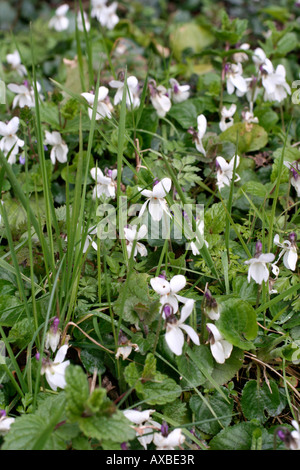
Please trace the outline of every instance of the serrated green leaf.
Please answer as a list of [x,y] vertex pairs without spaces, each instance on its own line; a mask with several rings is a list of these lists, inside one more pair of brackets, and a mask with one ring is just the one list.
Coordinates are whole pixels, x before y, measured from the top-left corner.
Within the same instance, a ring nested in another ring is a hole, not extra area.
[[151,353],[149,353],[146,358],[144,368],[142,374],[142,379],[143,381],[148,380],[150,380],[154,378],[156,373],[156,360],[155,356]]
[[257,300],[257,287],[258,286],[253,283],[249,283],[248,280],[241,276],[238,276],[233,279],[232,283],[232,287],[234,294],[238,295],[240,298],[246,301],[252,305],[255,305]]
[[3,326],[12,326],[19,321],[25,316],[24,303],[23,305],[17,297],[5,294],[0,297],[0,324]]
[[197,116],[205,111],[215,112],[213,101],[209,97],[205,96],[198,98],[192,98],[188,100],[178,104],[174,104],[170,110],[168,116],[174,119],[183,129],[187,129],[190,127],[196,128],[197,124]]
[[256,124],[247,127],[246,123],[236,123],[223,132],[220,136],[220,140],[225,141],[229,141],[235,144],[237,141],[237,134],[238,136],[238,151],[241,155],[243,153],[252,152],[258,150],[266,146],[268,142],[268,135],[264,128]]
[[95,415],[90,417],[80,418],[79,423],[81,429],[86,436],[100,440],[108,440],[112,442],[122,443],[134,439],[136,435],[135,431],[131,428],[129,420],[127,419],[121,411],[117,410],[115,413],[108,417],[106,416],[99,416]]
[[221,315],[219,319],[216,323],[216,325],[227,341],[241,349],[250,349],[254,347],[251,342],[257,335],[258,329],[255,311],[249,303],[243,300],[236,298],[232,298],[222,302],[221,308]]
[[181,388],[174,380],[163,374],[157,373],[155,377],[154,381],[144,383],[143,386],[141,398],[145,399],[145,402],[152,406],[157,405],[163,405],[169,402],[173,402],[182,392]]
[[[223,385],[233,378],[241,368],[243,364],[244,355],[242,350],[234,347],[230,356],[225,362],[224,364],[219,364],[215,362],[215,365],[211,373],[212,379],[219,385]],[[211,387],[214,385],[209,381],[203,386]]]
[[263,198],[267,196],[268,191],[265,185],[256,181],[249,181],[240,188],[247,193],[251,194],[250,195],[259,197]]
[[71,421],[75,421],[82,415],[85,410],[86,403],[89,397],[89,388],[87,379],[85,374],[80,366],[71,365],[66,368],[65,378],[67,384],[65,390],[67,403],[66,404],[66,412],[68,417]]
[[249,380],[244,387],[242,393],[241,404],[244,416],[249,420],[256,419],[263,423],[266,421],[266,417],[264,413],[265,406],[264,401],[264,396],[260,387],[257,381],[253,380]]
[[34,326],[33,319],[23,318],[23,319],[13,324],[13,325],[9,332],[8,339],[9,342],[13,343],[20,348],[25,347],[31,341],[34,334]]
[[106,394],[106,390],[102,388],[98,388],[94,390],[93,391],[88,399],[87,398],[86,404],[87,408],[93,413],[95,413],[99,412],[101,408],[102,408],[104,403],[109,402],[109,401]]
[[187,403],[183,402],[179,399],[177,399],[172,402],[165,405],[164,404],[163,411],[162,411],[164,415],[169,417],[180,424],[182,423],[189,422],[188,412],[187,407]]
[[120,314],[124,295],[126,297],[123,310],[123,319],[131,323],[135,323],[140,320],[147,324],[151,324],[158,312],[159,302],[155,303],[149,294],[148,279],[149,275],[145,273],[132,272],[125,291],[124,285],[121,287],[119,296],[114,305],[114,309],[118,315]]
[[211,374],[213,367],[213,359],[210,352],[208,348],[203,345],[201,345],[194,349],[193,359],[184,355],[178,356],[176,358],[177,366],[179,371],[183,376],[181,383],[181,387],[184,389],[191,389],[198,386],[202,385],[206,382],[207,378],[201,370],[201,369],[205,368],[208,374]]
[[156,370],[156,360],[151,353],[147,355],[144,369],[143,370],[134,363],[129,364],[124,371],[124,376],[126,381],[130,387],[134,387],[136,392],[140,399],[145,400],[145,402],[151,405],[157,405],[155,404],[163,405],[174,400],[181,394],[182,390],[180,386],[172,379]]
[[[227,400],[217,391],[212,395],[206,395],[205,397],[209,404],[211,409],[207,405],[199,396],[193,395],[190,400],[189,405],[195,416],[195,421],[201,421],[197,425],[201,431],[211,435],[217,434],[222,428],[230,425],[232,418],[233,407],[234,403],[232,398],[230,398],[228,390],[224,387],[222,387],[222,391],[226,394]],[[217,420],[211,411],[212,408],[215,413]],[[207,420],[212,420],[212,421],[204,422]]]
[[284,390],[280,391],[276,382],[272,380],[267,384],[265,381],[262,386],[262,391],[264,399],[264,403],[265,409],[269,416],[275,417],[279,415],[283,411],[287,404],[287,400],[286,395]]
[[172,51],[177,60],[181,59],[182,52],[186,49],[191,49],[196,53],[201,51],[201,50],[214,42],[214,37],[209,30],[195,23],[190,22],[179,26],[171,33],[170,38],[170,43]]
[[251,450],[252,438],[253,433],[257,427],[254,423],[248,422],[243,422],[233,426],[225,428],[212,438],[209,444],[211,450]]
[[284,56],[293,50],[299,47],[298,40],[296,33],[292,32],[288,32],[278,41],[276,49],[276,53],[281,55]]
[[6,436],[4,441],[3,450],[64,450],[66,447],[64,440],[53,430],[61,418],[65,404],[63,392],[57,396],[49,396],[42,404],[40,409],[35,415],[28,414],[18,417],[12,425],[10,431]]
[[106,371],[106,366],[104,364],[104,356],[103,352],[98,349],[91,348],[90,350],[84,349],[81,350],[80,358],[82,363],[84,367],[88,373],[93,374],[95,370],[95,368],[97,369],[98,373],[102,374]]
[[223,232],[224,230],[226,219],[226,214],[223,207],[222,203],[214,203],[210,208],[205,211],[204,219],[205,225],[205,230],[210,234],[218,234]]
[[277,384],[271,380],[268,385],[265,381],[261,388],[255,380],[251,380],[246,383],[243,389],[241,400],[241,405],[243,413],[248,420],[256,419],[262,423],[266,421],[267,417],[265,413],[266,411],[269,416],[278,416],[285,407],[287,403],[286,396],[280,393]]

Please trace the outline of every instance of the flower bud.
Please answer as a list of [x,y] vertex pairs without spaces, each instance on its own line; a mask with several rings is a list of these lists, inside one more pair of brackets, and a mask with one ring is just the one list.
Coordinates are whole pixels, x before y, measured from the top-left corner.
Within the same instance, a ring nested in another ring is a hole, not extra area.
[[262,243],[259,239],[256,244],[256,249],[255,256],[259,256],[262,252]]
[[165,304],[163,308],[163,311],[166,319],[168,319],[172,314],[173,316],[173,309],[171,305],[167,304]]
[[169,429],[168,425],[166,421],[163,421],[161,427],[161,432],[164,437],[167,437],[169,433]]
[[296,242],[297,238],[297,236],[295,232],[291,232],[289,235],[289,241],[293,244]]
[[220,316],[220,309],[219,305],[215,299],[216,298],[213,298],[211,293],[207,287],[208,286],[206,286],[204,294],[204,302],[203,306],[205,314],[212,320],[218,320]]

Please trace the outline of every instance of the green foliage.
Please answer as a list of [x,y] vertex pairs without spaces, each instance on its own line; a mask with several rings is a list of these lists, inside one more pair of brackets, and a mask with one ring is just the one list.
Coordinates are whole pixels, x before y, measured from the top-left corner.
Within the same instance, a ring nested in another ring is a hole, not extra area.
[[228,427],[219,432],[210,442],[210,448],[213,450],[250,450],[252,445],[254,434],[258,430],[262,430],[256,424],[249,422],[242,422],[230,427]]
[[[229,382],[238,372],[242,366],[244,357],[244,354],[242,350],[238,348],[234,348],[229,358],[227,358],[224,364],[219,364],[215,362],[213,369],[211,372],[211,376],[214,382],[218,385],[223,385]],[[213,387],[211,381],[209,381],[204,384],[209,387]]]
[[77,423],[79,427],[86,437],[97,439],[101,442],[109,441],[115,443],[119,443],[135,438],[135,433],[130,426],[130,422],[125,417],[121,411],[117,410],[115,406],[107,396],[104,388],[97,388],[90,395],[88,383],[86,376],[82,369],[78,366],[69,366],[66,372],[66,379],[67,383],[66,390],[66,415],[71,422]]
[[287,403],[286,397],[280,393],[276,382],[272,381],[269,383],[263,383],[262,387],[254,380],[249,380],[244,386],[241,399],[241,404],[243,413],[248,420],[255,419],[263,423],[267,420],[265,412],[270,416],[276,416],[282,412]]
[[231,126],[220,135],[220,139],[226,141],[232,142],[234,144],[238,143],[238,152],[239,154],[251,152],[259,150],[263,148],[267,145],[268,141],[268,135],[264,128],[257,124],[253,124],[249,126],[245,123],[236,123]]
[[248,20],[244,19],[235,18],[234,20],[230,20],[228,14],[223,10],[221,13],[221,17],[222,25],[221,29],[214,31],[215,35],[218,39],[223,41],[227,41],[231,44],[235,44],[239,42],[242,38],[246,30],[248,25]]
[[225,393],[225,397],[216,391],[211,395],[204,395],[205,400],[201,397],[194,395],[190,400],[189,405],[195,416],[195,421],[200,422],[196,425],[199,429],[207,434],[216,435],[220,430],[229,426],[232,420],[233,405],[234,403],[232,398],[229,398],[229,393],[226,388],[222,387],[222,391]]
[[255,311],[251,305],[247,302],[238,298],[231,298],[221,303],[221,315],[219,320],[217,320],[217,325],[223,336],[233,345],[246,350],[254,348],[254,344],[250,341],[256,338],[258,330]]
[[181,25],[177,26],[171,34],[170,39],[170,43],[172,52],[174,56],[177,60],[180,60],[184,51],[187,49],[191,49],[194,53],[201,52],[205,48],[213,43],[215,38],[214,37],[209,30],[195,23],[188,23]]
[[[5,91],[6,103],[0,103],[0,406],[15,421],[8,432],[0,437],[0,448],[6,450],[120,450],[125,443],[133,450],[141,447],[131,422],[124,416],[123,409],[153,410],[153,420],[166,421],[171,429],[181,428],[186,440],[174,449],[206,448],[214,450],[265,450],[289,448],[289,442],[276,439],[277,422],[290,431],[298,400],[297,372],[300,354],[299,260],[292,271],[287,264],[289,241],[294,240],[289,256],[299,255],[300,223],[298,178],[282,162],[300,162],[299,87],[298,79],[299,30],[297,5],[271,2],[185,2],[121,2],[116,10],[120,21],[110,30],[91,13],[89,32],[75,28],[76,8],[71,4],[67,13],[69,28],[61,32],[48,27],[56,7],[45,2],[5,0],[1,2],[0,88]],[[175,211],[181,219],[188,204],[204,206],[204,245],[197,254],[187,233],[174,237]],[[53,334],[58,321],[59,346],[68,344],[65,390],[54,391],[49,383],[48,366],[65,373],[52,348],[47,349],[49,334]],[[246,260],[255,256],[256,242],[262,242],[262,252],[275,254],[275,264],[265,263],[270,276],[265,283],[248,282]],[[123,226],[148,222],[148,235],[141,240],[148,253],[130,257],[129,241],[121,237]],[[102,203],[109,203],[113,237],[104,240],[93,234],[94,245],[82,253],[88,230],[100,223]],[[171,231],[166,240],[161,225],[155,227],[149,209],[141,220],[136,204],[165,208],[164,199],[170,210]],[[212,339],[205,325],[213,321],[223,338],[233,346],[230,355],[222,364],[213,356]],[[164,296],[165,303],[180,303],[177,311],[161,317],[161,295],[151,288],[152,278],[165,275],[173,289]],[[137,77],[136,108],[129,107],[126,92],[111,87],[111,80],[121,80]],[[99,110],[110,109],[111,116],[90,115],[82,92],[100,93]],[[170,177],[172,184],[167,196],[148,200],[142,190],[154,191],[156,182]],[[241,157],[234,182],[230,167],[225,173],[215,162],[220,155],[229,163],[236,152]],[[6,134],[5,125],[14,117],[20,119],[15,149],[8,155],[6,146],[16,138]],[[165,336],[167,332],[184,340],[181,356],[176,356]],[[25,86],[27,99],[35,99],[35,105],[24,106],[9,84]],[[219,318],[211,319],[204,305],[215,300],[220,307]],[[179,322],[187,299],[193,299],[196,305],[189,317]],[[45,144],[45,131],[60,133],[62,143]],[[254,50],[260,46],[268,60],[261,66],[255,63]],[[16,69],[8,58],[18,50],[24,68]],[[236,105],[234,115],[224,121],[223,108]],[[100,168],[106,177],[94,181],[90,169]],[[127,196],[126,221],[119,217],[124,207],[118,196]],[[185,276],[181,289],[177,291],[175,275]],[[266,85],[276,81],[274,93],[267,93]],[[247,79],[248,92],[239,90],[243,79]],[[205,118],[205,132],[198,123],[201,113]],[[110,171],[117,170],[117,177],[109,183]],[[61,162],[62,154],[67,145],[67,161]],[[274,244],[275,233],[284,246]],[[95,200],[95,185],[102,194]],[[234,77],[235,66],[240,59],[241,63]],[[189,94],[180,94],[184,85]],[[76,6],[86,9],[84,1]],[[197,336],[201,345],[192,343]]]
[[176,361],[179,372],[182,374],[181,386],[185,389],[189,389],[203,385],[206,381],[207,377],[202,370],[205,370],[209,374],[211,374],[213,370],[213,360],[208,348],[203,345],[201,345],[193,350],[194,353],[193,358],[183,355],[176,358]]
[[[59,422],[63,415],[65,401],[64,394],[62,393],[57,396],[50,396],[43,400],[35,414],[25,414],[15,420],[11,430],[7,435],[4,442],[3,449],[6,450],[63,450],[66,448],[66,443],[59,432],[55,431],[55,427]],[[68,439],[72,436],[68,433]]]
[[157,405],[163,405],[167,403],[172,402],[181,394],[182,389],[174,380],[156,370],[156,360],[152,354],[148,354],[146,358],[144,367],[142,368],[133,363],[132,363],[125,368],[124,373],[125,379],[129,386],[134,388],[139,398],[143,400],[148,404],[152,406]]
[[138,273],[134,271],[131,274],[126,290],[121,288],[119,296],[114,305],[114,308],[117,314],[120,314],[124,296],[125,300],[123,311],[123,319],[131,323],[135,323],[140,320],[142,322],[149,325],[153,322],[158,312],[159,303],[154,299],[150,297],[148,285],[148,274],[144,273]]

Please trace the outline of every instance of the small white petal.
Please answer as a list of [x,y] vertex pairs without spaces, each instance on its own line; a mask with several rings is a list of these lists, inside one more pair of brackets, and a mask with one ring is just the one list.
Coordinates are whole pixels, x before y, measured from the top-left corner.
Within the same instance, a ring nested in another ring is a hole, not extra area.
[[155,412],[155,410],[149,409],[150,410],[139,411],[131,409],[132,410],[124,410],[123,413],[127,419],[136,424],[141,424],[148,420],[153,412]]
[[190,338],[196,345],[200,345],[200,341],[198,336],[194,329],[190,326],[189,325],[181,324],[180,327],[182,329],[187,333]]
[[186,284],[186,280],[185,276],[181,275],[175,275],[170,281],[170,286],[171,290],[173,293],[177,293],[178,292],[184,288]]
[[184,343],[184,336],[180,328],[175,326],[171,326],[169,330],[166,332],[165,337],[167,343],[169,347],[174,354],[179,356],[182,354],[182,350]]
[[170,287],[170,283],[166,280],[162,278],[158,277],[157,277],[150,279],[150,283],[152,287],[158,294],[163,295],[170,293],[171,289]]
[[193,310],[195,302],[193,299],[188,299],[184,305],[181,310],[180,323],[182,323],[189,317]]

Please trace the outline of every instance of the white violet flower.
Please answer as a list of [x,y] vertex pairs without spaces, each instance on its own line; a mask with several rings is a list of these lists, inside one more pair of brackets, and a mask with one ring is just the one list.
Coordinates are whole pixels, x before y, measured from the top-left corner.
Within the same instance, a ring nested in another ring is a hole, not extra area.
[[91,235],[95,235],[97,232],[97,226],[92,226],[88,231],[88,233],[84,243],[83,249],[83,253],[87,253],[86,252],[91,244],[95,251],[97,251],[98,247],[96,242],[95,242],[91,236]]
[[131,342],[126,336],[123,332],[124,331],[120,330],[118,340],[118,344],[119,346],[115,355],[116,358],[119,358],[121,355],[124,361],[130,354],[133,348],[134,350],[135,351],[139,351],[139,348],[137,344]]
[[167,203],[165,199],[166,194],[171,190],[172,183],[170,178],[164,178],[160,181],[155,179],[154,183],[153,190],[144,189],[138,188],[142,195],[147,198],[140,211],[139,216],[141,218],[149,204],[149,211],[151,216],[154,221],[159,221],[162,219],[163,213],[166,213],[170,218],[171,216],[168,209]]
[[25,66],[21,64],[21,60],[19,52],[16,50],[11,54],[7,54],[6,59],[7,62],[10,66],[12,70],[14,70],[22,77],[27,75],[27,72]]
[[222,364],[230,357],[233,347],[233,345],[223,338],[223,337],[218,329],[215,325],[211,323],[207,323],[206,326],[209,332],[209,337],[208,342],[209,340],[211,352],[213,356],[217,363]]
[[134,255],[133,253],[133,258],[137,257],[138,252],[142,257],[147,256],[147,249],[144,244],[140,243],[138,240],[145,238],[146,235],[148,230],[146,225],[144,223],[137,231],[137,225],[133,225],[132,227],[126,227],[124,228],[124,232],[126,240],[126,246],[129,259],[130,258],[132,251],[134,243],[134,240],[137,240],[135,246]]
[[293,441],[290,446],[290,449],[293,450],[300,450],[300,429],[299,424],[296,420],[292,420],[292,422],[291,423],[294,428],[295,429],[291,432],[291,436],[293,440]]
[[165,436],[161,433],[155,433],[154,436],[153,442],[156,446],[156,450],[175,450],[176,447],[180,447],[184,442],[186,437],[182,434],[182,430],[179,428],[175,428],[171,433],[166,436]]
[[242,75],[243,71],[241,63],[235,64],[229,63],[225,65],[225,71],[227,91],[229,95],[233,94],[236,89],[237,95],[241,96],[247,92],[248,88],[245,79]]
[[100,168],[96,168],[91,169],[90,173],[92,177],[96,182],[96,185],[93,191],[93,199],[99,198],[103,193],[106,197],[114,199],[116,190],[116,184],[115,180],[117,176],[117,169],[112,170],[108,169],[105,170],[105,176]]
[[172,78],[169,81],[171,87],[168,91],[168,93],[174,103],[180,103],[188,99],[190,94],[190,86],[188,85],[180,85],[176,79]]
[[261,65],[265,64],[265,62],[267,58],[265,52],[260,48],[256,48],[253,53],[252,59],[254,63],[257,67],[258,69]]
[[106,6],[107,0],[91,0],[91,15],[92,19],[93,17],[100,21],[100,16],[103,8]]
[[206,132],[207,126],[207,122],[206,117],[202,114],[197,117],[197,133],[195,141],[195,145],[197,150],[201,153],[205,155],[206,155],[206,151],[204,149],[202,142],[202,140]]
[[262,284],[263,281],[267,282],[269,278],[269,271],[266,265],[268,263],[272,263],[276,257],[273,253],[269,253],[263,254],[261,250],[262,250],[262,244],[259,240],[256,244],[256,252],[253,258],[244,262],[249,265],[248,274],[248,282],[250,282],[251,278],[258,284]]
[[68,147],[67,145],[62,138],[59,132],[55,131],[51,132],[47,131],[45,131],[45,139],[44,144],[52,146],[52,148],[50,154],[50,158],[53,165],[54,165],[56,161],[60,162],[61,163],[66,163],[67,161]]
[[163,273],[158,276],[151,279],[150,283],[154,291],[160,295],[160,304],[162,305],[169,304],[172,308],[175,314],[178,310],[178,302],[186,303],[190,299],[183,297],[177,294],[184,288],[186,284],[186,280],[185,276],[181,275],[177,275],[173,276],[169,283],[166,278],[165,273]]
[[[109,93],[108,87],[100,86],[98,92],[97,103],[96,120],[102,119],[106,117],[111,119],[111,108],[108,101],[108,91]],[[92,93],[80,93],[85,98],[89,105],[88,112],[90,120],[91,118],[92,120],[94,102],[95,100],[95,95]]]
[[259,122],[258,118],[254,116],[253,111],[249,110],[247,110],[242,112],[242,118],[243,122],[244,122],[248,125]]
[[221,311],[220,306],[212,295],[206,284],[204,295],[203,306],[203,308],[205,313],[211,320],[215,321],[219,319],[220,317],[220,313]]
[[159,117],[164,117],[171,108],[172,103],[168,95],[167,94],[167,89],[162,85],[156,86],[156,84],[154,80],[150,80],[148,85],[150,92],[150,98],[151,102],[157,113]]
[[[139,88],[138,79],[134,76],[129,76],[127,79],[127,87],[126,100],[126,104],[129,109],[133,109],[137,108],[140,104],[140,99],[138,95]],[[109,86],[117,89],[116,93],[114,97],[114,105],[118,104],[122,101],[123,91],[125,83],[120,80],[113,80],[109,82]]]
[[95,7],[92,11],[92,16],[96,16],[97,19],[103,27],[105,27],[110,30],[114,29],[114,28],[119,21],[119,17],[117,16],[116,11],[118,7],[118,3],[117,2],[113,2],[112,4],[108,6],[104,3],[100,2],[97,7]]
[[34,101],[34,97],[32,93],[32,89],[31,91],[26,84],[20,85],[14,84],[12,83],[7,85],[7,88],[12,92],[16,94],[16,95],[13,100],[12,108],[14,109],[17,107],[24,108],[22,107],[28,106],[29,108],[34,107],[35,103]]
[[296,160],[292,163],[291,163],[287,161],[283,161],[284,165],[290,170],[291,176],[291,180],[290,178],[291,184],[295,189],[297,193],[297,196],[300,197],[300,169],[299,164]]
[[13,117],[8,123],[0,122],[0,136],[4,136],[0,141],[0,149],[6,157],[10,153],[8,160],[8,163],[12,164],[16,163],[16,156],[19,151],[19,147],[24,147],[24,141],[18,138],[16,134],[19,128],[19,122],[20,122],[18,117]]
[[49,23],[49,28],[54,29],[59,32],[63,31],[68,29],[69,24],[69,20],[66,16],[66,12],[67,13],[69,9],[69,5],[67,4],[63,4],[56,9],[55,14],[50,20]]
[[155,434],[157,434],[153,431],[160,428],[160,424],[156,422],[151,419],[151,414],[156,411],[151,409],[142,411],[132,409],[128,410],[124,410],[123,413],[126,418],[134,424],[138,425],[133,427],[135,428],[137,438],[140,443],[146,451],[148,445],[152,442]]
[[206,117],[202,114],[197,117],[197,129],[196,131],[193,127],[189,128],[187,132],[192,135],[192,139],[195,144],[197,151],[201,153],[205,156],[206,152],[203,146],[202,140],[206,132],[207,126],[207,122]]
[[280,440],[284,442],[287,448],[291,450],[300,450],[300,429],[299,424],[296,420],[292,420],[291,423],[294,429],[291,432],[290,430],[286,428],[282,428],[278,429],[277,434]]
[[9,432],[11,426],[15,420],[15,418],[6,416],[6,411],[3,409],[1,409],[0,412],[0,436],[4,436],[7,432]]
[[[239,63],[240,61],[240,63],[244,62],[248,60],[248,54],[247,54],[243,52],[235,52],[237,53],[233,54],[233,58],[234,62]],[[242,43],[238,48],[246,51],[250,49],[250,45],[247,43]]]
[[265,64],[260,67],[261,74],[262,78],[262,84],[265,90],[264,97],[264,101],[276,101],[280,102],[284,100],[287,96],[291,94],[291,90],[290,87],[286,81],[286,73],[285,69],[283,65],[278,65],[275,71],[273,66],[270,60],[266,58]]
[[58,328],[60,321],[58,317],[55,317],[49,330],[46,335],[45,346],[46,349],[51,349],[53,353],[54,352],[55,352],[59,344],[61,335],[61,330]]
[[[230,186],[232,178],[233,178],[233,173],[235,160],[236,158],[236,169],[238,166],[240,161],[240,157],[237,155],[230,160],[230,162],[227,162],[223,157],[219,156],[216,158],[217,180],[217,185],[220,191],[224,186]],[[240,180],[240,176],[236,174],[235,175],[235,182],[239,181]]]
[[77,25],[78,29],[82,32],[84,31],[84,24],[87,32],[90,31],[90,27],[91,27],[88,16],[86,13],[86,12],[83,11],[83,16],[84,22],[83,24],[82,18],[81,11],[78,11],[77,18]]
[[274,244],[282,248],[282,250],[279,255],[279,257],[276,263],[277,263],[282,256],[283,254],[283,262],[285,267],[290,270],[295,271],[298,257],[297,253],[296,236],[296,235],[293,231],[289,236],[289,240],[286,240],[282,242],[284,243],[280,243],[278,234],[275,235],[274,240]]
[[[68,345],[64,345],[59,348],[53,361],[48,358],[43,358],[43,361],[41,371],[41,375],[45,374],[46,379],[48,383],[52,390],[57,391],[57,387],[58,388],[64,389],[66,385],[65,374],[66,369],[71,362],[68,360],[64,361],[68,349]],[[37,353],[36,357],[39,361],[39,353]]]
[[[194,241],[190,241],[187,245],[187,249],[191,249],[194,256],[198,256],[200,253],[200,248],[202,247],[203,241],[207,247],[209,246],[208,242],[205,240],[203,240],[204,234],[204,220],[200,217],[198,220],[196,217],[196,231]],[[187,222],[188,223],[188,227],[191,231],[193,230],[193,226],[190,220],[188,215],[184,212],[184,218]],[[185,237],[191,239],[191,235],[187,233]],[[185,226],[185,231],[188,232],[188,231]],[[199,238],[198,231],[200,235],[200,241]]]
[[227,129],[233,125],[233,115],[235,114],[237,107],[234,103],[229,107],[231,108],[227,109],[224,105],[221,111],[221,120],[219,124],[220,130],[223,132]]
[[135,352],[136,351],[139,351],[139,349],[138,345],[134,344],[129,341],[128,342],[126,345],[119,346],[116,353],[115,357],[118,358],[119,358],[121,355],[123,360],[127,359],[127,358],[130,354],[133,348]]
[[180,317],[179,319],[176,317],[171,306],[167,304],[164,307],[164,312],[166,320],[166,330],[165,339],[171,351],[176,355],[181,356],[184,343],[184,336],[183,331],[187,334],[192,341],[197,345],[200,345],[199,337],[192,327],[188,325],[184,324],[185,320],[189,317],[193,310],[195,301],[192,299],[188,299],[184,306],[182,307]]

